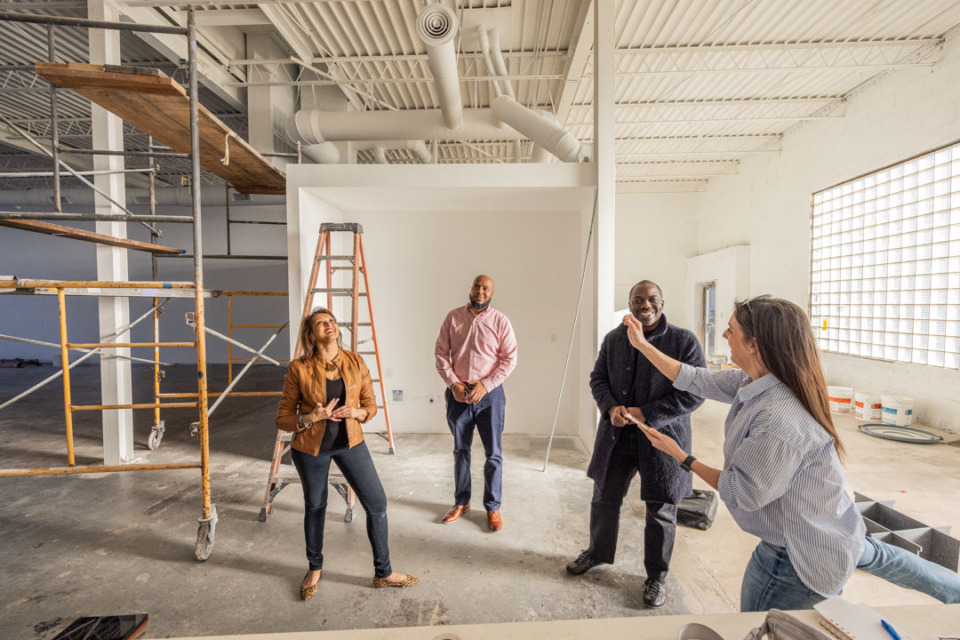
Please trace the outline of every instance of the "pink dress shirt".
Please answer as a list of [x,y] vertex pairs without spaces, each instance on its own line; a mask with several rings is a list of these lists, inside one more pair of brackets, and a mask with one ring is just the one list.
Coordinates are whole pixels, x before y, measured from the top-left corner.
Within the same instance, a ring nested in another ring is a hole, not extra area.
[[469,306],[465,305],[449,312],[442,325],[435,346],[436,369],[448,387],[459,381],[465,382],[479,380],[489,392],[501,384],[516,366],[517,354],[517,342],[510,321],[503,313],[489,307],[478,315],[474,315]]

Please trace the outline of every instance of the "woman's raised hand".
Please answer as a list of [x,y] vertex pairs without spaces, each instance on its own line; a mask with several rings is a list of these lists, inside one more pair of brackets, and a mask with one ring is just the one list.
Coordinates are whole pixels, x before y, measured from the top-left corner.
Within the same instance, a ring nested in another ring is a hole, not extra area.
[[629,342],[638,350],[642,350],[642,347],[648,344],[648,343],[643,333],[643,328],[640,322],[633,315],[629,314],[623,318],[623,324],[627,326]]

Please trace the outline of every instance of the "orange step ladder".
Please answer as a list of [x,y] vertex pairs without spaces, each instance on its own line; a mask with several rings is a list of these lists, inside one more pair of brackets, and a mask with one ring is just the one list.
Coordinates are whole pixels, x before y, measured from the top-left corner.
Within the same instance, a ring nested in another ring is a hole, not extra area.
[[[326,295],[326,308],[333,310],[334,298],[350,298],[350,312],[348,321],[338,323],[341,329],[347,329],[350,334],[350,350],[367,357],[374,356],[376,369],[368,365],[369,370],[377,372],[373,382],[379,384],[383,404],[377,407],[383,410],[386,432],[383,436],[387,439],[390,454],[396,453],[387,404],[380,356],[376,333],[362,238],[362,225],[355,223],[325,223],[321,226],[300,322],[313,310],[315,295]],[[258,519],[264,523],[271,513],[273,500],[282,489],[299,478],[293,464],[283,464],[284,456],[289,452],[293,433],[278,430],[263,506]],[[349,523],[353,518],[355,495],[341,475],[331,473],[330,481],[348,504],[344,520]],[[352,254],[332,254],[331,234],[338,232],[352,233]],[[335,286],[336,274],[350,272],[348,286]],[[366,298],[367,322],[361,322],[360,298]],[[326,286],[318,288],[317,283],[322,268],[326,274]],[[361,339],[360,332],[369,329],[370,337]],[[300,346],[298,341],[293,358],[300,357]],[[369,348],[361,350],[368,342]]]

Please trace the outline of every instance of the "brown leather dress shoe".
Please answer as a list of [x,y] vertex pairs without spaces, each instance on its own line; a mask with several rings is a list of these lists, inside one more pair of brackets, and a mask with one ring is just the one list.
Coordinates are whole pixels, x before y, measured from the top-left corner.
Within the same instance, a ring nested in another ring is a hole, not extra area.
[[488,529],[493,532],[498,532],[502,530],[503,524],[499,509],[487,512]]
[[445,515],[441,521],[446,524],[455,522],[464,514],[470,510],[470,505],[454,505]]

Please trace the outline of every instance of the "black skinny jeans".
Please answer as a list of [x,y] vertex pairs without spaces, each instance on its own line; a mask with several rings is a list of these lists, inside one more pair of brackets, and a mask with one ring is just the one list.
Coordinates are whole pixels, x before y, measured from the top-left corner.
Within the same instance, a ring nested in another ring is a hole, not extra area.
[[324,452],[314,456],[295,450],[291,451],[292,459],[300,477],[304,495],[305,507],[304,526],[307,556],[310,570],[321,570],[323,565],[323,540],[325,517],[328,494],[328,479],[331,460],[335,463],[353,489],[366,514],[366,528],[373,552],[375,577],[386,577],[392,574],[388,545],[387,504],[386,496],[367,446],[362,442],[354,447]]

